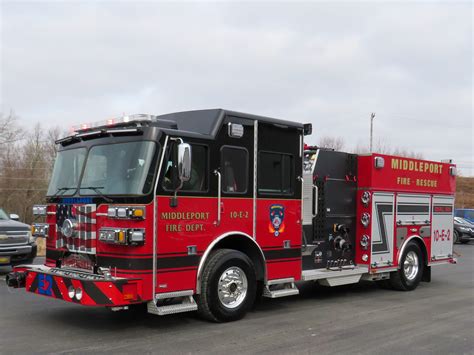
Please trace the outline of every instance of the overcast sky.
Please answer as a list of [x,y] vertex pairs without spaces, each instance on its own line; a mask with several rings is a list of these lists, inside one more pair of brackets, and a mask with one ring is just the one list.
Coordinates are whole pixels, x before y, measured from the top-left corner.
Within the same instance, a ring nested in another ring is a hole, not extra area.
[[81,1],[25,2],[1,0],[1,73],[0,112],[14,110],[26,127],[41,121],[44,126],[62,125],[68,128],[75,124],[98,121],[126,113],[147,113],[158,114],[202,108],[224,108],[296,121],[313,123],[313,134],[308,143],[316,143],[321,136],[343,136],[347,150],[369,142],[369,112],[376,112],[374,138],[394,147],[422,153],[425,159],[437,160],[454,157],[464,175],[473,175],[473,10],[471,2],[324,2],[183,2]]

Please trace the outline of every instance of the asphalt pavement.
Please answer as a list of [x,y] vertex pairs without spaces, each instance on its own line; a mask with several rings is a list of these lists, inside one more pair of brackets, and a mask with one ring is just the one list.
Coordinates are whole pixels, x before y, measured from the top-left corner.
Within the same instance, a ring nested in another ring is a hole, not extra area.
[[474,354],[474,245],[456,245],[455,250],[459,255],[459,264],[432,267],[432,283],[422,283],[414,292],[402,292],[381,289],[369,282],[351,286],[327,288],[311,283],[300,285],[300,295],[281,299],[265,299],[242,320],[233,323],[215,324],[200,320],[192,313],[162,317],[132,312],[113,312],[100,308],[89,308],[26,293],[24,289],[13,290],[6,287],[4,280],[8,268],[0,268],[0,354],[23,353],[82,353],[86,352],[143,353],[204,353],[208,354],[259,353],[293,354],[298,353],[341,354],[388,354],[399,353]]

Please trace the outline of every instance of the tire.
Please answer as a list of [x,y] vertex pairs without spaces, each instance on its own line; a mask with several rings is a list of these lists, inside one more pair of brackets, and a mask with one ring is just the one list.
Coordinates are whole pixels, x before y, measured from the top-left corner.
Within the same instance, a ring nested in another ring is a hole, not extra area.
[[255,269],[253,264],[249,257],[239,251],[228,249],[219,249],[210,255],[203,270],[201,284],[201,294],[197,295],[196,299],[198,306],[198,314],[205,319],[216,322],[225,322],[234,321],[243,318],[248,310],[253,306],[256,296],[257,286]]
[[410,242],[407,246],[402,255],[400,269],[391,273],[390,282],[391,285],[395,290],[408,291],[414,290],[419,284],[422,278],[424,267],[423,255],[420,248],[416,243]]
[[455,229],[454,232],[454,244],[456,244],[460,242],[460,239],[459,234]]

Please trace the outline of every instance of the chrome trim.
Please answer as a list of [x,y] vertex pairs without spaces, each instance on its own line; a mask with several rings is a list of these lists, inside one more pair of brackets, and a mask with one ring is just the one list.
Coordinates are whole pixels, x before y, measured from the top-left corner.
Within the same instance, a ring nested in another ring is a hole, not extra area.
[[222,240],[232,235],[238,235],[246,237],[252,241],[257,247],[260,252],[263,261],[264,273],[264,282],[266,282],[267,275],[266,268],[266,262],[265,257],[262,250],[255,240],[249,235],[245,233],[238,231],[232,231],[225,233],[220,236],[213,241],[207,248],[200,260],[198,268],[196,288],[196,294],[201,294],[201,277],[204,265],[210,253],[213,249],[216,244]]
[[[425,248],[426,250],[426,245],[425,245],[423,240],[420,236],[416,235],[412,235],[407,239],[405,241],[401,248],[400,248],[398,256],[398,264],[397,268],[400,269],[401,265],[400,266],[401,260],[401,258],[408,242],[416,238],[422,241]],[[424,261],[427,263],[428,261],[429,260]]]
[[257,162],[258,158],[258,120],[254,120],[254,149],[253,153],[254,157],[253,182],[253,238],[256,239],[256,234],[257,214],[257,176],[258,178],[257,172],[258,166]]
[[247,295],[248,289],[248,280],[246,275],[244,271],[240,268],[236,266],[231,266],[222,273],[219,279],[217,287],[218,298],[222,306],[228,309],[233,309],[239,307],[245,300]]
[[214,173],[218,178],[218,191],[217,202],[218,206],[217,215],[217,221],[214,222],[215,225],[218,226],[220,225],[221,219],[221,173],[217,170],[215,170]]
[[152,236],[153,240],[153,268],[152,293],[151,298],[154,299],[155,295],[156,286],[157,270],[157,230],[158,210],[158,206],[156,200],[157,193],[157,189],[161,172],[163,162],[168,142],[169,136],[165,136],[165,140],[161,154],[162,154],[159,165],[154,187],[153,200],[154,211],[153,222],[153,232]]

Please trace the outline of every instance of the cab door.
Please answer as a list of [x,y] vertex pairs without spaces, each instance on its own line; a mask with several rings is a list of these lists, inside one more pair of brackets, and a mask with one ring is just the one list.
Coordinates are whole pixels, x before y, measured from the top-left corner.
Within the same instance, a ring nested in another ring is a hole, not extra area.
[[301,275],[301,259],[302,217],[301,210],[302,202],[301,195],[302,189],[301,182],[303,154],[302,139],[302,132],[296,128],[286,127],[269,123],[259,123],[258,131],[257,185],[256,240],[263,250],[267,265],[267,276],[269,280],[288,278],[299,279]]

